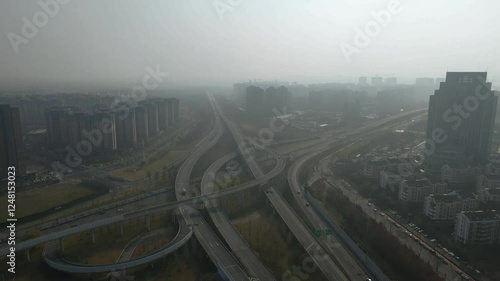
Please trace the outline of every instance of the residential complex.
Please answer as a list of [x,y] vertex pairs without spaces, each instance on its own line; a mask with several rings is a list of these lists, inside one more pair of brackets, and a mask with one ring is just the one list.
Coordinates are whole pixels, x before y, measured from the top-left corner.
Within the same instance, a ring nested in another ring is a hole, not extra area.
[[78,107],[54,107],[47,110],[45,114],[48,132],[48,142],[50,147],[54,149],[64,149],[68,146],[76,150],[82,141],[89,141],[92,145],[92,150],[104,152],[110,152],[127,147],[133,147],[146,142],[151,138],[157,136],[160,131],[166,130],[175,123],[179,118],[178,99],[164,99],[162,100],[154,100],[142,102],[135,107],[130,108],[126,107],[119,110],[113,110],[106,108],[94,109],[92,114],[82,113]]
[[477,211],[475,212],[462,212],[458,214],[456,219],[454,239],[457,243],[476,245],[485,245],[500,244],[500,213],[497,211]]
[[431,194],[442,194],[446,192],[447,187],[446,183],[438,182],[440,183],[432,183],[427,177],[422,179],[414,180],[405,180],[400,182],[398,195],[398,199],[402,201],[415,202],[423,202],[425,197]]
[[456,218],[457,213],[464,211],[474,211],[478,210],[480,201],[474,194],[470,193],[462,192],[458,192],[454,191],[454,192],[447,194],[440,195],[432,194],[426,197],[424,201],[424,214],[430,218],[434,220],[452,220]]

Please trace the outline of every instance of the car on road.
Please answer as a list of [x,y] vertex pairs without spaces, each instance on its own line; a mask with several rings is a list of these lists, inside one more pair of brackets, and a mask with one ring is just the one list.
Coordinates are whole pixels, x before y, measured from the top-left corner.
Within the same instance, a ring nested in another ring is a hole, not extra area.
[[308,207],[311,205],[307,202],[306,205]]

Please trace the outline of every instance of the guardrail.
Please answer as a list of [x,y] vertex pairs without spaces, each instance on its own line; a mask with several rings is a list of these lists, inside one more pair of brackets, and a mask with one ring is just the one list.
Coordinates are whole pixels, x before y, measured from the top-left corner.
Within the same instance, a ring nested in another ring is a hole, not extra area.
[[[192,236],[192,230],[190,229],[188,233],[178,241],[168,245],[164,248],[156,251],[149,255],[132,260],[110,264],[93,265],[76,263],[61,259],[53,260],[47,256],[47,249],[54,246],[55,241],[48,244],[44,249],[42,255],[46,263],[53,268],[61,271],[73,273],[97,273],[117,271],[149,263],[172,253],[184,245]],[[179,230],[178,236],[180,234]]]

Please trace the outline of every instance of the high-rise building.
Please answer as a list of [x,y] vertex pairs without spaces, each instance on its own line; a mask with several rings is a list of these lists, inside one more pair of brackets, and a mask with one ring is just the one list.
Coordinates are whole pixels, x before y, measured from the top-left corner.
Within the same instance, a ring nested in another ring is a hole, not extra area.
[[246,111],[248,112],[255,113],[259,113],[263,111],[264,95],[264,91],[262,88],[254,86],[248,86],[246,92]]
[[382,85],[383,81],[383,77],[378,77],[378,76],[376,77],[371,77],[371,85],[374,86],[378,86]]
[[95,111],[95,113],[92,117],[94,121],[93,129],[100,130],[102,134],[102,142],[96,145],[97,151],[110,152],[117,150],[116,128],[116,124],[115,113],[108,109],[100,109]]
[[389,77],[385,79],[384,82],[387,85],[396,85],[397,83],[397,77]]
[[148,123],[149,137],[153,137],[157,135],[159,130],[158,109],[157,105],[154,103],[146,103],[145,105],[147,109],[148,115]]
[[431,78],[424,77],[420,78],[416,78],[415,83],[415,85],[420,86],[430,86],[434,85],[435,82],[434,78]]
[[168,99],[166,100],[167,104],[167,126],[169,127],[173,126],[174,122],[174,103],[173,99]]
[[115,112],[116,130],[116,136],[118,149],[125,147],[136,147],[137,143],[136,123],[135,108],[124,107],[124,110]]
[[482,164],[488,161],[490,155],[496,111],[498,97],[491,91],[491,83],[486,81],[487,72],[448,72],[445,81],[441,83],[440,87],[434,94],[430,96],[427,129],[427,147],[430,152],[426,160],[431,168],[439,169],[443,164],[468,165]]
[[163,131],[167,130],[168,124],[168,105],[166,100],[162,99],[159,99],[154,101],[157,105],[158,109],[158,125],[159,129]]
[[20,113],[18,108],[11,107],[8,105],[0,105],[0,175],[0,179],[7,178],[7,173],[8,167],[15,166],[16,174],[17,176],[25,174],[23,159],[22,134],[21,127]]
[[273,107],[277,108],[279,111],[285,114],[290,111],[290,107],[289,109],[290,104],[290,100],[288,88],[284,86],[281,86],[277,88],[276,93],[276,100],[274,104],[273,103]]
[[367,77],[361,76],[363,77],[359,77],[358,83],[361,84],[367,84],[368,80]]
[[145,143],[147,142],[149,138],[148,119],[148,114],[147,110],[144,106],[140,105],[136,108],[136,124],[137,140],[139,144],[141,143]]
[[179,103],[179,99],[175,98],[173,98],[173,104],[174,118],[174,122],[179,122],[180,118],[180,112]]
[[56,148],[63,148],[70,143],[69,134],[70,126],[70,117],[72,109],[68,107],[53,107],[48,109],[45,114],[47,122],[48,138],[49,146]]

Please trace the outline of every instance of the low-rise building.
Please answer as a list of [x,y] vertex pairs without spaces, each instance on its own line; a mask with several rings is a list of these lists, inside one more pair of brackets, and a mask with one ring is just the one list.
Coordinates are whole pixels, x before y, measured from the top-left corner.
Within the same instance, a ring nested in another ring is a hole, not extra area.
[[480,196],[481,200],[485,202],[490,201],[497,202],[495,203],[500,203],[500,188],[496,188],[494,189],[486,189],[481,191]]
[[461,165],[445,164],[441,170],[441,180],[447,183],[451,186],[463,187],[468,185],[472,185],[476,183],[477,179],[480,175],[484,174],[484,166],[478,165],[474,166],[466,165]]
[[372,179],[378,180],[382,171],[387,171],[396,172],[398,171],[398,167],[401,163],[400,159],[394,158],[387,158],[389,159],[374,160],[368,161],[368,162],[364,164],[362,171],[363,175]]
[[450,193],[441,195],[432,194],[426,197],[424,201],[424,214],[430,218],[434,220],[451,220],[456,218],[457,213],[464,211],[475,211],[478,209],[480,200],[475,197],[472,193],[458,192],[455,191]]
[[476,190],[479,196],[483,202],[491,201],[500,202],[500,175],[495,174],[493,175],[483,175],[479,176],[477,181]]
[[394,172],[388,171],[381,171],[379,178],[379,184],[382,189],[389,189],[393,192],[398,191],[399,185],[401,181],[406,180],[414,180],[425,177],[423,172],[419,170],[415,170],[413,171],[407,171],[409,172],[403,171],[402,173],[398,173],[401,171]]
[[461,212],[457,215],[455,227],[454,241],[458,243],[476,245],[489,245],[500,244],[500,213],[496,211],[477,211],[475,212]]
[[492,174],[494,175],[480,175],[478,178],[476,186],[477,189],[491,189],[500,188],[500,175]]
[[398,199],[402,201],[413,202],[423,202],[425,197],[431,194],[441,194],[445,193],[448,184],[441,182],[437,183],[433,183],[427,178],[422,179],[414,180],[405,180],[400,182],[398,195]]

